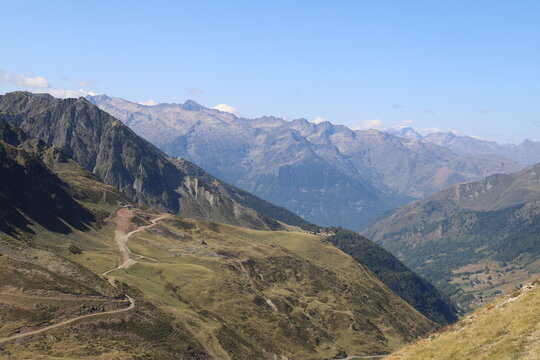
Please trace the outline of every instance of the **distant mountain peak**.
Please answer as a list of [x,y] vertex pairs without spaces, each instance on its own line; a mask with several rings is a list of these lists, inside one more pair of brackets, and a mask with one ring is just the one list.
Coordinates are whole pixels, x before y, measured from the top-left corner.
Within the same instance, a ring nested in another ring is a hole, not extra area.
[[188,99],[182,104],[182,108],[185,110],[192,111],[197,111],[206,109],[207,108],[199,104],[193,100],[192,99]]
[[400,126],[387,130],[386,132],[390,133],[390,134],[402,137],[413,139],[417,139],[419,140],[423,138],[424,137],[413,128],[411,127],[406,127]]
[[99,95],[86,95],[84,98],[89,102],[92,104],[97,106],[100,102],[106,102],[112,100],[112,98],[106,95],[101,94]]

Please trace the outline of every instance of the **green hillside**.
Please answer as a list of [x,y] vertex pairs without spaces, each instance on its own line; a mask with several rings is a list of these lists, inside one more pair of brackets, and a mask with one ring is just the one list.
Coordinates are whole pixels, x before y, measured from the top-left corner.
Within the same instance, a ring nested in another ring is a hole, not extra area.
[[523,284],[532,281],[540,271],[540,171],[538,165],[512,175],[495,175],[478,182],[460,184],[423,200],[412,203],[398,210],[387,218],[370,227],[365,234],[399,257],[402,261],[450,295],[466,310],[475,307],[499,294],[511,291]]

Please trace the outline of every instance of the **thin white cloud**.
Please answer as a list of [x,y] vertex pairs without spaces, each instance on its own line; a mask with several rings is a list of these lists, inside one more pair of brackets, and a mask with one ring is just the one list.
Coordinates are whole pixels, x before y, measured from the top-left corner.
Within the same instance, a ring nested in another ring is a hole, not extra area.
[[146,100],[148,101],[139,102],[139,104],[147,106],[153,106],[159,104],[156,101],[152,100]]
[[40,76],[32,77],[27,76],[18,74],[11,74],[3,72],[0,72],[0,76],[1,80],[17,86],[33,88],[50,88],[50,84],[49,80],[45,78]]
[[55,97],[60,98],[76,98],[83,97],[89,95],[93,96],[98,95],[97,93],[90,91],[89,91],[82,89],[75,90],[67,89],[49,89],[45,91],[45,92],[50,94]]
[[202,89],[198,88],[187,88],[185,89],[188,93],[195,94],[204,94],[204,91]]
[[97,82],[97,80],[93,79],[92,80],[84,81],[84,80],[77,82],[77,86],[79,86],[81,88],[89,87],[95,85]]
[[397,126],[400,127],[408,127],[414,124],[415,121],[413,120],[404,120],[400,122],[399,122]]
[[224,112],[226,112],[234,114],[238,111],[237,110],[235,107],[225,104],[219,104],[215,106],[211,109],[215,109]]
[[311,121],[314,122],[312,123],[319,124],[323,122],[328,121],[324,118],[322,117],[317,117]]
[[[484,141],[496,141],[493,138],[485,136],[470,135],[470,137],[476,139]],[[525,134],[527,134],[526,132]]]
[[354,130],[365,130],[372,129],[383,130],[388,128],[388,125],[381,120],[379,119],[368,119],[370,120],[365,120],[358,124],[352,126],[351,129]]

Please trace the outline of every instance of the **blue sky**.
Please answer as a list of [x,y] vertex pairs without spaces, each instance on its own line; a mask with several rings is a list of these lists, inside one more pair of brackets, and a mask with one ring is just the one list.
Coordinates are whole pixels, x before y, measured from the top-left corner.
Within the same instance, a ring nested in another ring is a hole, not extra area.
[[0,56],[0,92],[24,89],[61,95],[89,92],[102,93],[135,101],[182,102],[189,98],[209,107],[222,103],[234,107],[239,115],[250,117],[273,115],[289,118],[325,119],[337,124],[365,127],[370,125],[379,127],[411,124],[416,128],[438,128],[508,142],[517,142],[527,138],[540,141],[540,1],[383,1],[199,1],[195,2],[73,1],[0,1],[2,44]]

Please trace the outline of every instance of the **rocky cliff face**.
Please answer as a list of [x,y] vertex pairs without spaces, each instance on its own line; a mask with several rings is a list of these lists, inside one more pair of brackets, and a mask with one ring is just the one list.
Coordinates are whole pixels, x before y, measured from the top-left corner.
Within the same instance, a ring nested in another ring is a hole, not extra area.
[[407,139],[374,130],[358,131],[326,122],[315,124],[302,119],[289,121],[273,117],[264,117],[257,119],[244,119],[228,113],[206,108],[192,101],[181,104],[163,104],[147,106],[101,95],[87,98],[116,117],[142,136],[170,155],[186,158],[226,181],[291,210],[309,220],[322,225],[339,225],[358,230],[389,209],[459,182],[481,178],[493,173],[518,171],[520,166],[502,157],[490,156],[476,157],[472,156],[460,157],[445,147],[412,139]]
[[[0,116],[19,127],[30,136],[38,138],[59,148],[97,176],[102,181],[119,189],[134,200],[148,205],[160,210],[188,216],[220,221],[243,226],[266,229],[275,229],[281,226],[274,220],[231,199],[229,192],[236,192],[238,197],[249,198],[253,196],[239,190],[228,186],[189,162],[171,159],[151,144],[138,136],[121,122],[83,98],[59,100],[47,95],[15,92],[0,96]],[[261,201],[265,205],[256,210],[271,209],[278,219],[298,225],[306,222],[282,208],[277,208]]]

